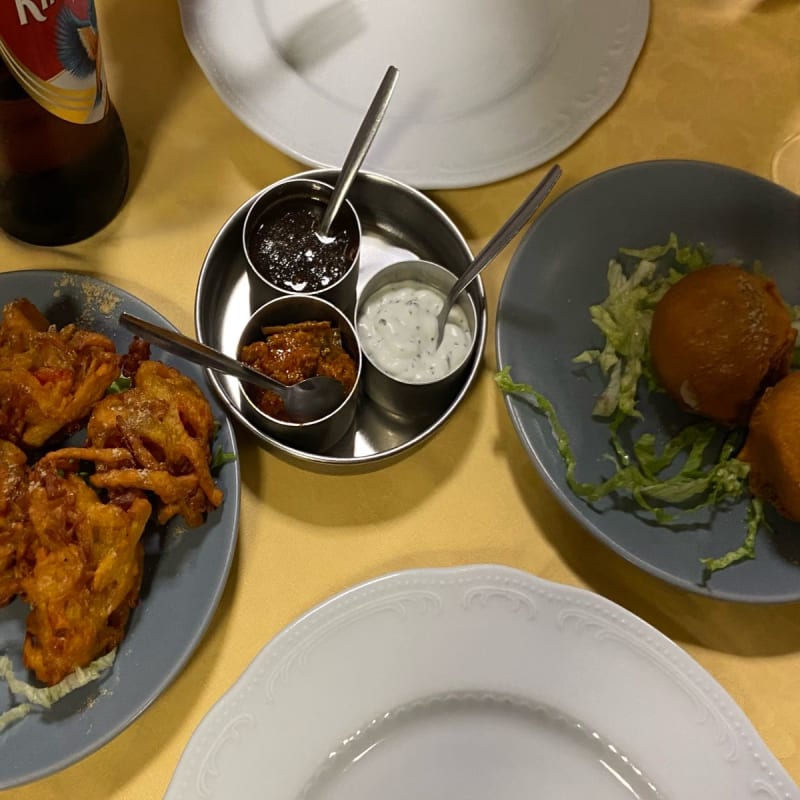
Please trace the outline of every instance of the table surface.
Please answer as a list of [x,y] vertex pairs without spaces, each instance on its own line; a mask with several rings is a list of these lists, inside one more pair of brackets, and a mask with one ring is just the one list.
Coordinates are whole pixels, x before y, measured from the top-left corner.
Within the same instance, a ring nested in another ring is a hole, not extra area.
[[[553,581],[588,588],[626,607],[664,632],[702,664],[731,694],[793,778],[800,783],[800,604],[753,606],[727,603],[680,591],[635,568],[592,538],[563,510],[523,452],[494,383],[494,309],[512,247],[485,274],[490,328],[481,376],[457,412],[425,446],[389,467],[358,475],[323,475],[285,461],[241,430],[242,508],[238,550],[224,595],[207,635],[181,675],[136,722],[96,753],[57,774],[9,792],[17,800],[71,797],[144,800],[161,797],[195,726],[273,636],[310,607],[353,584],[399,569],[492,562],[514,566]],[[144,299],[186,333],[193,333],[193,302],[198,273],[210,241],[233,210],[261,187],[299,170],[302,166],[253,135],[221,102],[192,58],[182,35],[177,2],[98,0],[107,78],[130,141],[132,177],[127,203],[109,227],[83,243],[56,249],[35,248],[0,237],[0,263],[5,270],[38,268],[80,270],[112,282]],[[785,141],[800,132],[800,4],[795,0],[653,0],[649,35],[628,87],[614,108],[558,159],[565,171],[554,197],[593,174],[631,161],[671,157],[716,161],[771,178],[773,159]],[[457,222],[476,251],[546,171],[547,164],[514,178],[480,187],[430,193]],[[800,191],[799,164],[782,180]]]

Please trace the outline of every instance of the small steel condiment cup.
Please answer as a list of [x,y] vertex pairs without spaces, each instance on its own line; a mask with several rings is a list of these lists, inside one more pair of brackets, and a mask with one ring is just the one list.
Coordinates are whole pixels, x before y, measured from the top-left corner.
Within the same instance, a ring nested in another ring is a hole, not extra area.
[[339,407],[324,417],[307,423],[299,423],[280,420],[267,414],[258,407],[245,387],[240,383],[243,412],[252,423],[269,435],[292,447],[308,452],[323,453],[337,443],[353,425],[358,405],[362,376],[362,356],[356,332],[352,323],[342,310],[323,298],[296,294],[281,296],[267,302],[255,311],[244,326],[237,345],[237,356],[244,345],[264,339],[263,327],[310,321],[330,321],[340,332],[343,347],[356,363],[356,383]]
[[[348,200],[344,200],[334,220],[329,236],[347,236],[349,259],[343,274],[330,284],[317,289],[296,291],[273,280],[252,258],[262,224],[276,219],[291,208],[303,207],[310,209],[320,222],[334,187],[317,179],[304,177],[289,177],[267,187],[255,196],[245,217],[242,232],[242,244],[251,281],[252,303],[257,305],[279,297],[296,295],[322,298],[330,302],[352,318],[355,306],[361,243],[361,224],[354,206]],[[302,259],[305,255],[298,251],[297,258]]]
[[[469,349],[462,361],[444,376],[425,382],[412,382],[390,374],[373,361],[361,342],[364,364],[364,391],[373,401],[392,414],[412,418],[435,418],[449,405],[462,386],[464,374],[470,367],[477,342],[476,333],[478,322],[476,309],[469,292],[463,291],[455,301],[464,313],[469,327],[471,340]],[[378,272],[363,286],[356,308],[355,321],[360,340],[359,321],[362,310],[374,295],[389,285],[413,280],[439,292],[445,296],[458,277],[442,266],[426,260],[409,260],[389,265]]]

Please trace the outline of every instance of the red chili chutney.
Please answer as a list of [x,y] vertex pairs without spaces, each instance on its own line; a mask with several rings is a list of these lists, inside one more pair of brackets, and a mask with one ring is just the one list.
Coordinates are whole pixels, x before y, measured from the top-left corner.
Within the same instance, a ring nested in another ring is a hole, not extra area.
[[[355,360],[343,349],[340,331],[328,321],[307,321],[279,326],[269,326],[261,329],[266,339],[243,346],[239,356],[241,361],[286,385],[292,385],[304,379],[316,376],[328,376],[340,381],[347,395],[356,382],[357,370]],[[274,392],[248,385],[248,393],[256,404],[265,414],[280,420],[287,420],[282,399]]]

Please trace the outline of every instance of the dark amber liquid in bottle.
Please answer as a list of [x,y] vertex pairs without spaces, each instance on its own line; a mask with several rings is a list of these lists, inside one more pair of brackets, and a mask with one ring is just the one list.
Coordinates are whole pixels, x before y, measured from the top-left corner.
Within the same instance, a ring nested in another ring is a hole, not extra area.
[[26,94],[0,61],[0,227],[11,236],[36,245],[61,245],[84,239],[101,229],[115,216],[123,202],[128,185],[129,161],[126,137],[116,109],[111,103],[103,119],[93,124],[79,124],[66,121],[48,112]]

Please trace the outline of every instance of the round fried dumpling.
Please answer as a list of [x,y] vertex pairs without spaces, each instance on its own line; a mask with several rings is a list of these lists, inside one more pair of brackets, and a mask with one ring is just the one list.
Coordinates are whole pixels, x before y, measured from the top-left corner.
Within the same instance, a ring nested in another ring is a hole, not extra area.
[[773,281],[747,272],[739,267],[730,265],[713,265],[688,274],[670,288],[655,307],[649,342],[653,369],[662,386],[685,410],[704,416],[728,426],[745,424],[763,390],[787,375],[796,334],[788,312]]
[[767,389],[757,404],[750,420],[750,425],[745,444],[738,458],[750,465],[749,482],[750,489],[754,495],[773,505],[780,513],[791,520],[800,521],[800,373],[796,372],[784,378],[772,387]]

